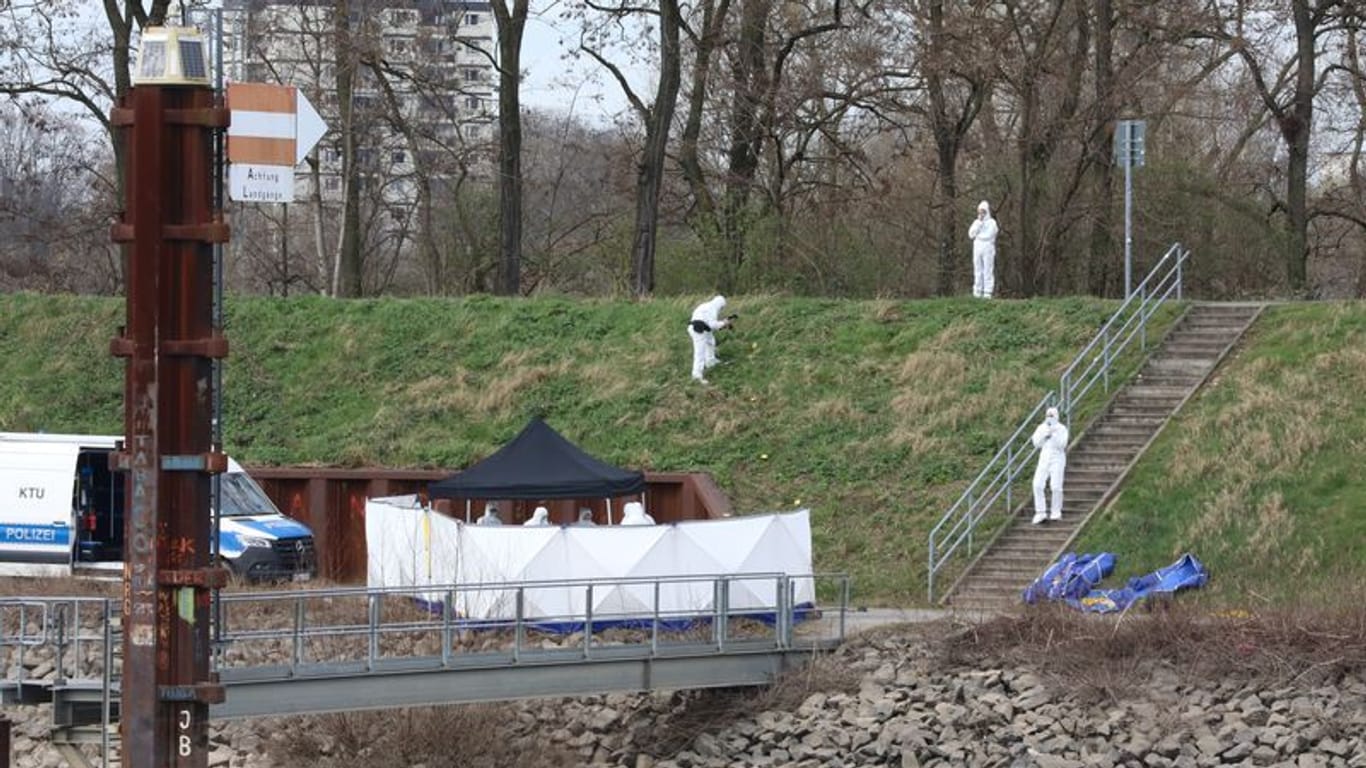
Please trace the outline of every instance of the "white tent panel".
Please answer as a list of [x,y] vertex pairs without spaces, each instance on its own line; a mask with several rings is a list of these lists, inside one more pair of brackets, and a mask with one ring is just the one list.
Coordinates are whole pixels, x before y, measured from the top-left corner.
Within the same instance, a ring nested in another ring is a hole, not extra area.
[[[786,572],[791,562],[791,553],[798,553],[798,558],[810,562],[810,542],[809,519],[804,516],[776,517],[768,518],[769,524],[736,570],[743,573]],[[744,585],[752,590],[759,601],[771,605],[775,599],[774,594],[776,583],[772,581],[763,584],[750,580]],[[805,579],[795,584],[794,604],[814,601],[814,584]]]
[[[656,526],[486,527],[466,525],[415,506],[415,498],[369,500],[366,521],[369,584],[373,587],[457,585],[457,608],[464,617],[504,619],[516,616],[517,590],[495,588],[498,583],[535,581],[552,583],[523,589],[523,616],[532,620],[581,621],[586,613],[588,589],[582,584],[563,584],[588,579],[666,579],[660,583],[596,584],[593,588],[593,613],[601,619],[651,615],[656,605],[666,618],[710,613],[715,609],[714,576],[732,575],[728,596],[730,611],[772,611],[776,604],[777,575],[743,576],[755,573],[801,575],[812,573],[808,511]],[[797,602],[814,601],[814,584],[805,578],[796,582]],[[434,590],[427,599],[439,599],[444,592]],[[467,588],[486,583],[489,588]]]

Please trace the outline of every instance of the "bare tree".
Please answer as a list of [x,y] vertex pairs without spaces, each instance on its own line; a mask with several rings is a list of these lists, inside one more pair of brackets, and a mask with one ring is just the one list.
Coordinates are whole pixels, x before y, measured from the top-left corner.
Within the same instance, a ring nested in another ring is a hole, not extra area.
[[929,0],[924,6],[926,35],[918,64],[925,79],[929,121],[936,151],[938,199],[935,204],[939,213],[937,226],[938,272],[938,294],[947,295],[954,293],[959,229],[957,167],[961,148],[983,105],[991,87],[990,46],[982,44],[982,32],[991,28],[983,24],[980,13],[965,13],[957,3],[950,4],[948,17],[944,0]]
[[[1258,93],[1274,120],[1287,149],[1287,167],[1284,206],[1288,239],[1285,261],[1286,276],[1290,289],[1300,291],[1306,287],[1310,209],[1308,197],[1308,180],[1310,145],[1313,132],[1314,102],[1323,82],[1317,63],[1319,40],[1336,30],[1337,13],[1349,5],[1339,0],[1291,0],[1288,10],[1281,3],[1262,4],[1251,0],[1238,0],[1231,10],[1229,37],[1232,45],[1246,66]],[[1286,10],[1293,29],[1293,55],[1286,59],[1281,52],[1276,26],[1283,23]]]
[[120,275],[118,250],[108,239],[108,223],[112,208],[112,190],[99,178],[109,172],[108,164],[90,144],[95,129],[71,121],[43,104],[20,106],[0,102],[0,289],[109,293],[118,288]]
[[523,223],[522,133],[520,97],[521,75],[520,65],[522,40],[528,13],[528,0],[513,0],[510,7],[505,0],[490,0],[497,23],[499,58],[498,68],[499,78],[499,219],[501,264],[498,283],[499,293],[515,295],[520,291]]
[[653,17],[657,30],[658,71],[653,101],[648,106],[636,92],[618,64],[607,57],[604,36],[586,30],[581,38],[580,49],[607,70],[618,84],[645,130],[636,180],[635,213],[631,249],[631,291],[638,297],[648,296],[654,290],[660,195],[663,187],[667,147],[681,83],[681,54],[680,41],[682,21],[678,0],[660,0],[657,9],[629,5],[625,0],[615,5],[603,5],[587,0],[586,6],[601,15],[608,24],[619,24],[633,16]]

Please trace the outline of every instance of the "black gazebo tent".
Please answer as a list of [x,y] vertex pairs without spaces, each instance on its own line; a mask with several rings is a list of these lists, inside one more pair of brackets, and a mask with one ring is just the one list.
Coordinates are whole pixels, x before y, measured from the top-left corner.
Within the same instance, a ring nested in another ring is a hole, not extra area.
[[621,469],[592,457],[562,436],[539,418],[534,418],[515,438],[484,460],[452,476],[429,485],[430,498],[541,499],[556,499],[601,497],[610,498],[642,493],[645,488],[644,472]]

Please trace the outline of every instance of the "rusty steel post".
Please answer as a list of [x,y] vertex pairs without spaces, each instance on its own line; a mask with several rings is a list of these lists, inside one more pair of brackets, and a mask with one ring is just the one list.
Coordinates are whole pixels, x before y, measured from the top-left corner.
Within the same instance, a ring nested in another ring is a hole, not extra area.
[[113,115],[127,149],[126,209],[112,236],[125,247],[126,327],[111,345],[112,354],[127,358],[125,386],[125,446],[110,459],[115,469],[128,472],[123,603],[123,661],[120,721],[123,764],[130,767],[208,766],[208,705],[223,700],[223,689],[210,677],[209,590],[226,582],[226,573],[210,563],[210,475],[226,469],[226,456],[213,450],[211,439],[212,360],[227,355],[227,344],[212,321],[212,243],[227,240],[227,228],[212,204],[212,132],[227,125],[227,111],[216,105],[214,91],[204,87],[137,85]]

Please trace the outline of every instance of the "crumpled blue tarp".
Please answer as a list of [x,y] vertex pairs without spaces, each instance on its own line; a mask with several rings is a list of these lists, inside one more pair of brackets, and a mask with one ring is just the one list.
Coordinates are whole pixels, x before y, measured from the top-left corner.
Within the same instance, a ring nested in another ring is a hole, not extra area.
[[1030,605],[1042,601],[1062,601],[1079,610],[1102,613],[1122,611],[1137,601],[1154,594],[1173,593],[1182,589],[1202,587],[1209,580],[1208,570],[1192,555],[1187,553],[1170,565],[1146,575],[1130,578],[1125,587],[1117,589],[1097,589],[1096,585],[1113,571],[1116,557],[1111,553],[1087,554],[1066,553],[1046,569],[1043,574],[1024,590],[1021,598]]

